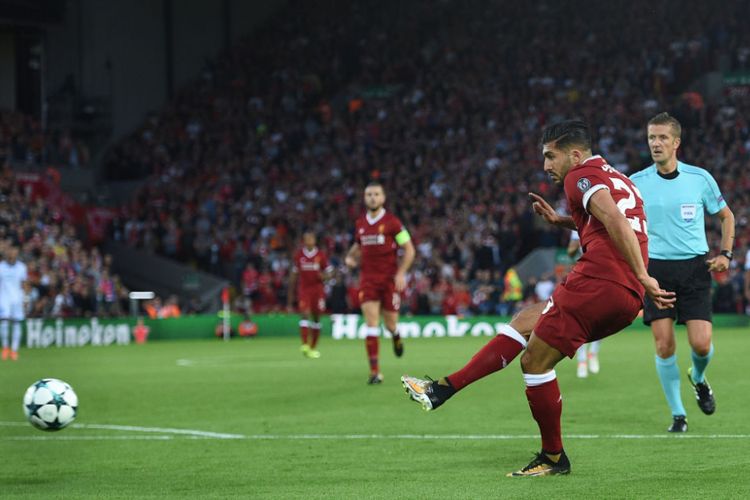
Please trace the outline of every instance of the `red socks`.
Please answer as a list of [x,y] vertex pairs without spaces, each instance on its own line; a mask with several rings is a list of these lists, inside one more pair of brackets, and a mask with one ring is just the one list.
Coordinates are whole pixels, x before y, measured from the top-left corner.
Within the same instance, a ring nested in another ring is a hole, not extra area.
[[552,371],[541,375],[523,374],[527,386],[526,393],[531,412],[539,427],[542,438],[542,450],[549,454],[559,454],[563,449],[561,429],[562,400],[554,369]]
[[321,324],[316,322],[314,323],[310,323],[310,329],[311,335],[310,348],[315,349],[317,345],[320,334]]
[[472,358],[463,368],[447,377],[453,388],[457,391],[483,377],[502,369],[510,363],[526,346],[526,341],[517,331],[508,325],[502,325],[500,333],[489,342],[478,352]]
[[378,353],[379,347],[379,338],[375,336],[367,336],[365,339],[366,348],[370,367],[371,374],[375,374],[379,373]]
[[299,323],[301,339],[303,345],[307,344],[308,340],[309,322],[306,320],[301,320]]

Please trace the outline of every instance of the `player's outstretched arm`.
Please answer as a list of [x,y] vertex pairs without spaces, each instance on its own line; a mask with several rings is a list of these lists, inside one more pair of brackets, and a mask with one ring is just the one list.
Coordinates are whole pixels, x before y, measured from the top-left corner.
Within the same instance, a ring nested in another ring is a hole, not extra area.
[[361,253],[360,249],[360,245],[358,243],[354,243],[351,247],[347,253],[345,257],[345,264],[350,268],[354,268],[358,267]]
[[618,250],[624,258],[639,281],[644,287],[649,296],[660,309],[673,308],[675,303],[674,293],[662,289],[654,278],[649,276],[640,250],[640,245],[632,227],[617,207],[611,195],[608,190],[602,189],[592,195],[589,201],[588,208],[589,213],[600,221],[605,227],[610,237]]
[[567,228],[573,230],[577,229],[571,216],[560,216],[554,209],[544,198],[537,194],[529,191],[529,196],[532,201],[532,207],[535,213],[543,217],[547,223],[554,225]]

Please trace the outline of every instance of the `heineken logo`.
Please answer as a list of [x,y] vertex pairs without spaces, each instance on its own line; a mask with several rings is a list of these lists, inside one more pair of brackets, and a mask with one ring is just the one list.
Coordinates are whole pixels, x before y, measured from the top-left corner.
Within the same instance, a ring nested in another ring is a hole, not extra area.
[[[405,338],[453,337],[476,336],[495,336],[502,322],[492,323],[485,321],[470,319],[460,319],[456,316],[450,315],[445,317],[429,318],[421,318],[421,321],[399,321],[398,328],[400,335]],[[360,314],[335,314],[331,316],[332,326],[332,338],[336,340],[343,339],[361,339],[366,337],[366,326]],[[388,332],[384,331],[385,337],[391,337]]]
[[25,322],[26,330],[26,347],[31,348],[64,347],[77,347],[87,345],[95,345],[99,346],[115,344],[122,345],[129,344],[131,337],[131,326],[125,322],[114,322],[100,323],[97,318],[92,318],[88,322],[80,321],[73,323],[67,323],[61,319],[54,321],[45,321],[41,319],[30,319]]

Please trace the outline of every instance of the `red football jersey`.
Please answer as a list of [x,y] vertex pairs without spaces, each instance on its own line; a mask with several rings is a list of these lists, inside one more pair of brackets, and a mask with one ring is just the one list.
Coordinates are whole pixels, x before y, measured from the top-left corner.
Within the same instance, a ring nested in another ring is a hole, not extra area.
[[645,211],[640,193],[630,179],[609,165],[602,157],[597,155],[590,158],[578,166],[571,169],[565,177],[564,188],[570,210],[580,236],[583,254],[573,268],[575,272],[594,278],[609,280],[620,284],[634,291],[643,298],[645,290],[637,279],[624,258],[615,246],[603,224],[587,212],[589,200],[594,193],[602,189],[608,190],[621,213],[627,218],[639,241],[644,263],[648,266],[648,242]]
[[355,225],[355,242],[359,244],[361,251],[361,261],[360,265],[362,281],[377,281],[390,280],[394,278],[398,267],[398,245],[395,239],[397,234],[404,230],[404,226],[396,216],[383,209],[380,215],[372,219],[367,212],[358,218]]
[[295,254],[294,259],[294,269],[299,273],[298,287],[304,289],[314,288],[323,286],[323,281],[321,276],[321,272],[328,271],[330,267],[328,259],[326,255],[316,247],[311,252],[304,248],[299,249]]

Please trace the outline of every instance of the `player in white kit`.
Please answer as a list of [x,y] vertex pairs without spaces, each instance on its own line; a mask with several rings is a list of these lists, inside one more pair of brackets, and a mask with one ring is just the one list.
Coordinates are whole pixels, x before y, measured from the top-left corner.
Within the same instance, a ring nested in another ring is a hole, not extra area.
[[[25,264],[18,260],[18,247],[10,246],[7,252],[6,259],[0,262],[0,337],[2,341],[2,360],[17,360],[21,339],[21,323],[25,318],[23,298],[23,282],[27,280],[27,268]],[[9,321],[13,321],[12,342],[9,343]]]

